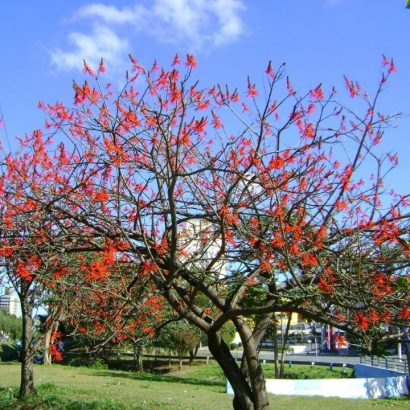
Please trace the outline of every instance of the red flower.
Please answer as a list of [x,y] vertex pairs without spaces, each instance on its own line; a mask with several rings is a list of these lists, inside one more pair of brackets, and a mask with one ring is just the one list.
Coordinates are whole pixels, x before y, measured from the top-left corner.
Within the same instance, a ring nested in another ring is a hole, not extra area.
[[271,61],[269,61],[266,71],[266,74],[271,77],[273,77],[275,74],[273,70]]
[[383,55],[383,66],[388,67],[388,73],[398,72],[394,64],[393,59],[390,59]]
[[181,64],[181,61],[178,55],[179,54],[175,54],[172,65],[174,66],[177,65]]
[[57,362],[61,362],[63,359],[63,352],[62,348],[60,344],[52,344],[50,347],[50,353],[53,361]]
[[101,73],[102,73],[106,72],[106,68],[104,64],[102,57],[99,64],[98,72]]
[[212,115],[213,121],[212,119],[212,124],[215,129],[217,129],[223,126],[223,124],[222,122],[216,114],[212,111]]
[[87,73],[93,77],[95,77],[95,74],[91,67],[89,66],[85,60],[83,60],[83,72],[86,73]]
[[258,95],[258,93],[256,89],[256,85],[255,84],[250,82],[249,78],[248,77],[248,81],[247,96],[250,97],[254,97]]
[[191,69],[196,67],[197,65],[197,63],[193,55],[189,54],[187,54],[186,59],[186,66],[187,66]]
[[366,331],[369,327],[369,321],[363,314],[355,313],[354,318],[355,321],[360,330]]
[[408,306],[406,306],[402,308],[398,316],[400,319],[407,320],[410,318],[410,307]]
[[311,97],[316,100],[320,101],[324,99],[324,96],[321,88],[321,84],[319,84],[315,89],[310,92]]
[[346,86],[349,92],[351,97],[354,97],[358,95],[358,90],[354,83],[345,76],[344,77]]

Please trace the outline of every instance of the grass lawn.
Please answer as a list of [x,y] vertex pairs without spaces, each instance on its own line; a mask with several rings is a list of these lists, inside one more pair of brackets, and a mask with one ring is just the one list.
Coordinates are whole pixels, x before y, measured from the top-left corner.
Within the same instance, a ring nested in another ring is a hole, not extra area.
[[[284,368],[284,378],[289,379],[327,379],[348,378],[353,377],[353,368],[346,368],[333,366],[331,370],[329,366],[325,366],[316,364],[313,366],[308,365],[292,364],[290,368],[287,362]],[[274,378],[274,364],[265,364],[264,366],[265,378]]]
[[[20,404],[14,398],[19,381],[20,368],[18,364],[1,364],[0,369],[0,409],[18,410],[63,409],[67,410],[86,409],[190,409],[196,410],[209,409],[215,410],[231,408],[232,397],[225,394],[225,380],[216,365],[185,366],[183,370],[161,375],[79,367],[55,366],[35,366],[35,376],[39,394],[37,398]],[[333,410],[368,409],[409,409],[409,400],[348,400],[333,398],[270,396],[271,409],[302,410],[328,408]]]

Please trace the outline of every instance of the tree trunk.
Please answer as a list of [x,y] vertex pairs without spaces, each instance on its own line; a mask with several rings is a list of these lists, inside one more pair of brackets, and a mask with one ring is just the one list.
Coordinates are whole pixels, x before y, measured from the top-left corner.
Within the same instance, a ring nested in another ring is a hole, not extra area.
[[142,358],[143,350],[143,346],[138,346],[137,343],[135,343],[133,344],[134,352],[134,363],[136,371],[143,371],[143,362]]
[[28,300],[24,299],[21,302],[23,324],[22,335],[22,356],[21,377],[19,397],[23,397],[36,392],[34,385],[33,358],[34,354],[34,349],[32,345],[33,340],[32,327],[32,311]]
[[[260,348],[259,348],[263,338],[265,335],[268,328],[272,323],[272,318],[274,317],[274,313],[272,312],[261,315],[257,316],[255,326],[252,333],[253,342],[256,350],[259,352]],[[248,381],[250,381],[249,371],[247,361],[245,357],[245,351],[242,358],[241,367],[242,372]]]
[[134,367],[136,371],[140,370],[138,369],[138,365],[137,348],[135,341],[133,344],[133,350],[134,366]]
[[178,354],[179,362],[179,370],[181,371],[183,367],[183,355],[180,351]]
[[51,358],[50,349],[50,342],[53,328],[52,330],[52,328],[48,330],[45,335],[44,345],[43,364],[46,365],[51,365],[52,362]]
[[[280,361],[280,365],[279,378],[284,378],[284,359],[288,342],[289,333],[291,320],[291,315],[289,315],[287,320],[286,329],[283,338],[281,352]],[[282,331],[283,333],[283,328]]]
[[243,347],[243,357],[246,361],[247,371],[247,377],[249,378],[252,391],[255,410],[269,410],[269,406],[268,397],[266,389],[266,384],[261,364],[259,358],[257,347],[262,337],[255,339],[253,333],[245,320],[241,317],[237,317],[233,321],[240,335]]
[[138,349],[138,365],[139,371],[143,372],[144,371],[143,358],[144,348],[143,346],[139,346]]
[[198,346],[191,350],[189,352],[190,359],[189,360],[189,364],[192,364],[193,363],[195,358],[197,354],[199,349],[199,344]]
[[213,356],[224,372],[234,392],[233,407],[236,410],[257,410],[254,404],[253,394],[249,385],[231,354],[230,350],[221,337],[219,333],[215,332],[208,332],[208,347]]
[[278,339],[277,341],[278,335],[277,327],[278,325],[275,319],[273,326],[273,337],[274,357],[274,363],[275,375],[275,379],[279,378],[279,365],[278,367],[279,358]]

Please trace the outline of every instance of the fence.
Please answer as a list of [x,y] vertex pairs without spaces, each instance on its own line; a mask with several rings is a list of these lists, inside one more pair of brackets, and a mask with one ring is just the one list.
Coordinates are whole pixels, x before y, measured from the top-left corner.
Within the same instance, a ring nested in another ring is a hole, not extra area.
[[394,357],[360,356],[360,364],[370,365],[369,366],[381,368],[389,370],[392,370],[403,373],[408,373],[408,365],[407,360],[400,358]]
[[[378,378],[339,379],[322,379],[300,380],[266,379],[266,387],[268,392],[277,395],[291,395],[333,397],[362,399],[375,398],[400,397],[409,393],[406,376]],[[227,387],[227,394],[234,394],[232,389],[228,382]]]

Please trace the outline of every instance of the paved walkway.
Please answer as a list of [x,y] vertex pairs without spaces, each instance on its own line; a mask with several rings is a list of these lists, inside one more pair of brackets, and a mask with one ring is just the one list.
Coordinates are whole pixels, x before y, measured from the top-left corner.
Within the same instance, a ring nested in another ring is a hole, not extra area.
[[[328,363],[342,364],[344,363],[352,365],[360,363],[360,356],[354,355],[347,355],[331,354],[319,353],[316,357],[315,352],[305,354],[288,354],[284,357],[286,361],[299,362],[308,362],[323,363],[330,364]],[[261,360],[274,361],[274,355],[273,351],[263,350],[259,352],[259,357]],[[207,355],[211,355],[207,347],[203,347],[199,349],[198,354],[200,356]],[[242,357],[242,350],[233,350],[232,353],[233,357],[238,359]]]

